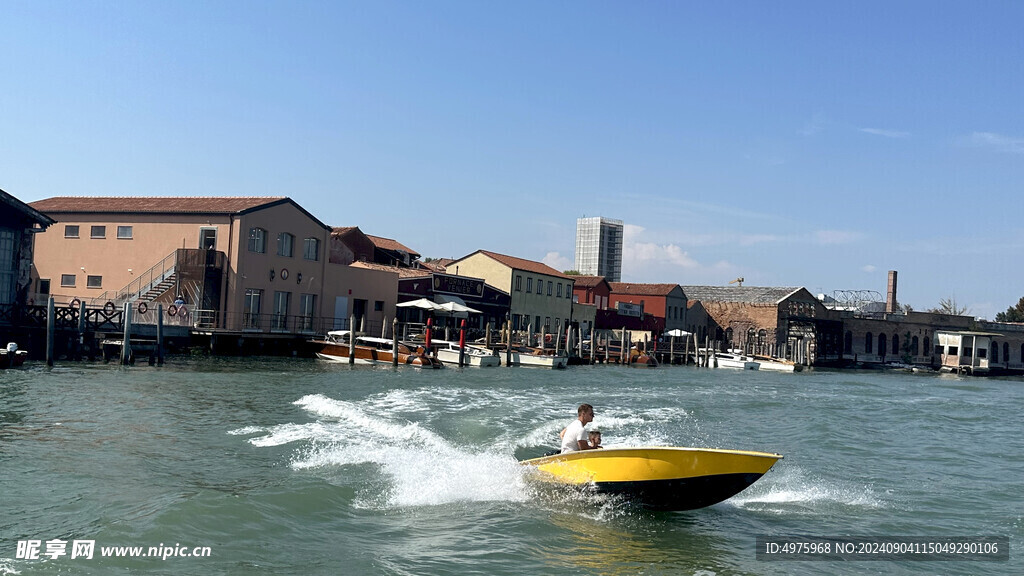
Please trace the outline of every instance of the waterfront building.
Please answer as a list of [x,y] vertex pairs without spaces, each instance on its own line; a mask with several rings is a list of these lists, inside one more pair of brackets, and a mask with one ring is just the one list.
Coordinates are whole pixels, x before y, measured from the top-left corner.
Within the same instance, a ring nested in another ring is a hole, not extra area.
[[582,275],[602,276],[609,282],[619,282],[621,278],[623,235],[623,221],[599,217],[584,217],[577,220],[575,252],[575,269]]
[[580,275],[574,276],[573,299],[574,302],[593,305],[598,310],[608,309],[611,291],[611,284],[602,276]]
[[[0,307],[26,303],[33,297],[29,294],[31,285],[31,269],[33,264],[34,236],[54,224],[54,220],[4,191],[0,189]],[[0,310],[0,323],[6,322],[9,315]]]
[[513,330],[525,330],[532,328],[533,333],[545,332],[549,334],[563,328],[571,320],[574,277],[566,275],[542,263],[483,250],[479,250],[449,264],[447,270],[455,270],[460,274],[482,279],[489,285],[510,295],[510,319]]
[[431,313],[418,308],[399,307],[398,312],[400,322],[424,323],[431,314],[438,325],[454,329],[459,328],[459,321],[463,318],[467,320],[467,327],[475,331],[484,330],[489,323],[492,329],[497,329],[502,326],[510,309],[511,298],[509,294],[488,284],[481,278],[451,274],[426,268],[418,269],[401,269],[399,281],[398,296],[399,303],[412,301],[424,298],[441,305],[449,303],[465,306],[478,312],[456,313]]
[[690,299],[699,300],[715,324],[715,331],[709,338],[719,343],[720,348],[740,348],[749,353],[763,354],[788,359],[804,364],[839,359],[842,325],[836,314],[829,310],[804,287],[699,286],[681,286]]
[[37,303],[52,295],[62,306],[79,300],[91,305],[118,308],[126,302],[172,304],[180,295],[194,329],[286,334],[310,334],[347,326],[352,315],[369,330],[379,327],[385,317],[393,317],[397,294],[396,274],[335,264],[327,256],[332,230],[288,197],[56,197],[32,203],[31,207],[60,221],[37,237],[34,296]]
[[686,329],[687,296],[678,284],[657,284],[610,282],[611,291],[609,305],[620,310],[620,314],[625,310],[638,308],[641,314],[646,312],[663,319],[665,330]]

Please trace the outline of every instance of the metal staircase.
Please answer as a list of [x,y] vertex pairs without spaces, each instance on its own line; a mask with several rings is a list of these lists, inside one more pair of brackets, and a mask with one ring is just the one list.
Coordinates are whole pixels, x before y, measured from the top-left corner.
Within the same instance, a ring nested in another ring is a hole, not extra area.
[[119,307],[128,302],[133,302],[140,299],[148,302],[161,295],[174,286],[176,282],[177,249],[149,269],[141,274],[134,280],[123,288],[116,291],[106,291],[88,302],[91,306],[105,305],[108,301]]

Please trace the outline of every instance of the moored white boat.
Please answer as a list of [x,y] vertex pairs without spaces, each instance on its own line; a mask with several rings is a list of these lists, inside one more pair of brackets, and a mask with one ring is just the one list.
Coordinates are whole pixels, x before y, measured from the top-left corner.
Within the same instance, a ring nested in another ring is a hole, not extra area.
[[736,354],[720,352],[715,351],[713,354],[712,366],[722,368],[733,368],[747,370],[758,370],[760,367],[760,363],[747,356]]
[[[500,365],[500,359],[491,351],[483,347],[469,344],[466,344],[463,360],[465,365],[479,367],[494,367]],[[437,358],[446,364],[459,366],[460,348],[458,342],[443,340],[432,340],[431,345],[436,352]]]
[[756,355],[752,358],[759,363],[759,370],[765,370],[787,372],[798,372],[803,370],[803,366],[792,361]]
[[[513,346],[510,354],[512,366],[528,366],[557,369],[567,367],[568,363],[568,356],[563,350],[556,354],[553,349],[544,349],[522,346]],[[506,357],[507,351],[503,348],[494,349],[503,365],[506,361]]]

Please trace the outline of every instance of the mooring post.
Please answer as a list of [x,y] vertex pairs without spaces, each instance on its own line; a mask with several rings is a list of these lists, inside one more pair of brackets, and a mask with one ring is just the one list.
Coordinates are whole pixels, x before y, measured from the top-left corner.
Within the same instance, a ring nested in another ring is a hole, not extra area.
[[163,351],[163,304],[157,304],[156,344],[156,357],[158,366],[162,366],[164,362]]
[[47,305],[47,325],[46,348],[46,362],[48,366],[53,366],[54,354],[55,323],[54,312],[55,306],[54,297],[50,295]]
[[349,364],[352,365],[355,363],[355,316],[351,315],[349,324],[350,328],[349,333]]
[[506,367],[511,367],[511,325],[510,321],[506,321],[506,336],[507,334],[506,343],[506,356],[505,363]]
[[82,361],[82,349],[84,345],[86,323],[85,320],[85,301],[79,301],[78,319],[78,347],[76,351],[76,361]]
[[392,332],[392,365],[397,367],[398,363],[398,336],[397,332],[398,326],[398,321],[397,316],[393,319]]
[[121,364],[125,365],[129,364],[131,357],[131,345],[130,341],[131,327],[131,317],[132,307],[130,302],[125,302],[123,310],[123,334],[121,354]]
[[468,365],[466,358],[466,345],[467,323],[467,319],[462,319],[460,323],[460,365]]

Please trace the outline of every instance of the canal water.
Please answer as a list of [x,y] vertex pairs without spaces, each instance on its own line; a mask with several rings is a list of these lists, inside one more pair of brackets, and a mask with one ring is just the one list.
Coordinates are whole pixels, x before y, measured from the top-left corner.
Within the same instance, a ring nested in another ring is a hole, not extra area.
[[[517,368],[418,370],[335,365],[300,359],[178,357],[163,367],[75,364],[0,371],[0,574],[294,574],[298,575],[627,574],[1012,574],[1024,572],[1024,470],[1024,381],[887,372],[817,370],[794,374],[666,367],[651,370],[602,365],[551,371]],[[618,501],[536,485],[516,462],[552,444],[581,401],[592,403],[606,445],[686,445],[770,451],[786,455],[768,474],[740,495],[708,509],[672,513],[637,510]],[[878,538],[1009,537],[1010,559],[998,562],[872,561],[763,561],[756,557],[756,538],[855,536]],[[101,557],[113,547],[152,547],[161,557]],[[39,540],[38,558],[27,558],[32,540]]]

